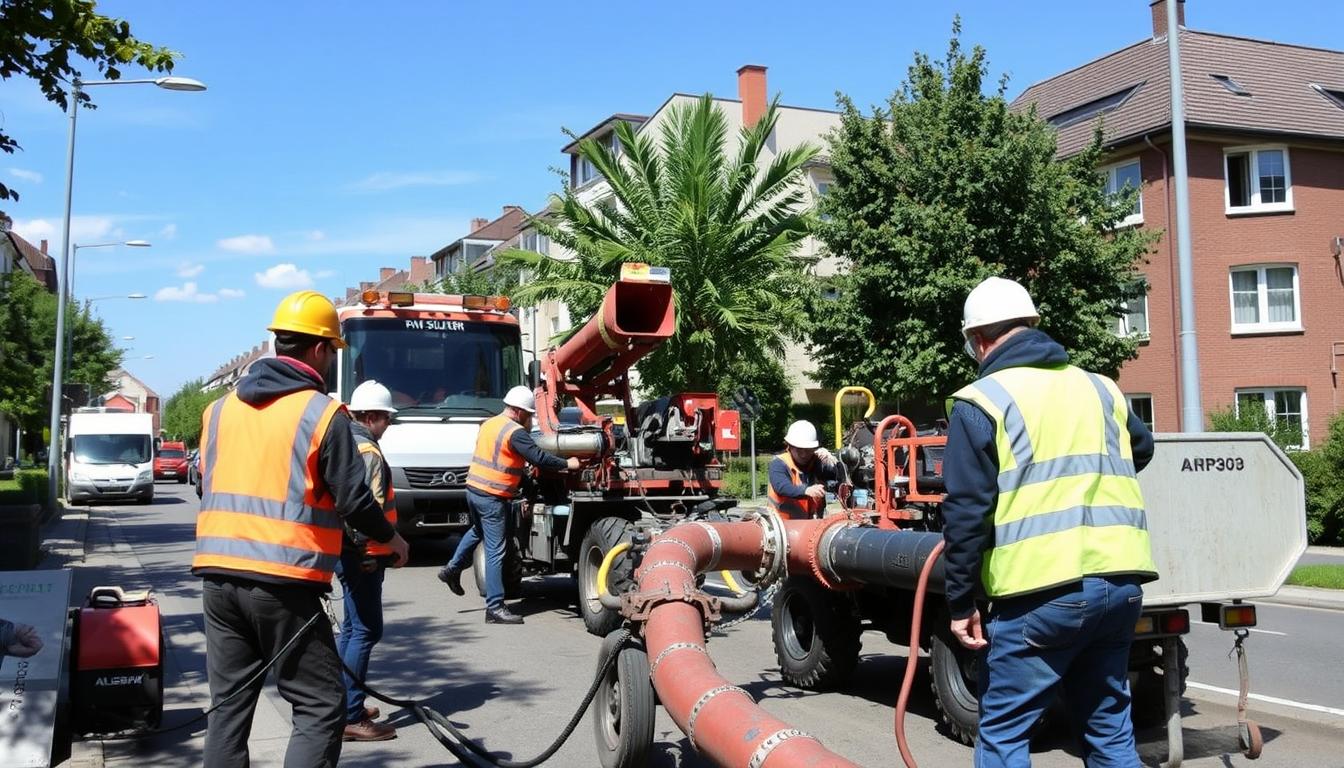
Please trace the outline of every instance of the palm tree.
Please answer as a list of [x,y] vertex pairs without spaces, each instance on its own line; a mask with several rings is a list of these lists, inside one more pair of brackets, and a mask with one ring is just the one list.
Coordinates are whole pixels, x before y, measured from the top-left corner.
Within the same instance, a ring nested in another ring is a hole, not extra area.
[[533,222],[540,232],[576,255],[566,262],[523,251],[511,251],[504,258],[522,263],[533,278],[511,294],[523,306],[554,298],[567,302],[575,316],[590,316],[627,261],[669,267],[676,298],[678,324],[674,337],[638,365],[641,378],[661,391],[715,391],[733,368],[744,363],[778,361],[788,340],[802,333],[809,262],[795,255],[802,240],[813,232],[815,221],[802,180],[804,166],[817,155],[817,147],[803,145],[782,151],[766,162],[762,159],[778,116],[775,102],[755,125],[742,128],[736,153],[730,156],[728,121],[708,94],[694,102],[673,105],[657,139],[622,122],[615,127],[622,153],[589,138],[579,143],[578,152],[605,177],[613,193],[596,204],[584,205],[570,188],[552,198],[550,210]]

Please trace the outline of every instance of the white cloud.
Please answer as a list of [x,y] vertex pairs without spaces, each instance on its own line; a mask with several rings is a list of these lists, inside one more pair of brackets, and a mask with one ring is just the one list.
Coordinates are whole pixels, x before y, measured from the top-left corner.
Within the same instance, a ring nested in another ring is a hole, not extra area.
[[185,278],[191,278],[196,277],[202,273],[206,268],[203,264],[184,263],[176,269],[178,276]]
[[348,191],[369,193],[384,192],[411,187],[425,187],[454,186],[470,184],[480,180],[481,176],[475,172],[453,171],[423,171],[419,172],[377,172],[345,186]]
[[254,274],[255,281],[260,287],[274,289],[299,289],[311,287],[313,279],[308,271],[300,269],[293,263],[281,263],[269,268],[264,272]]
[[221,250],[247,254],[265,254],[274,252],[275,246],[270,236],[264,235],[247,234],[218,240],[216,244]]
[[337,274],[335,270],[318,270],[313,276],[317,279],[326,279],[334,276]]
[[163,239],[170,240],[176,237],[177,233],[177,225],[174,223],[167,223],[159,232],[159,237]]
[[[71,241],[77,244],[96,242],[120,238],[123,231],[117,224],[117,219],[111,216],[92,215],[90,216],[73,216],[71,222]],[[37,218],[33,219],[15,219],[13,229],[21,236],[35,244],[44,239],[53,242],[53,252],[59,247],[54,245],[61,232],[62,220],[58,218]]]
[[218,291],[218,297],[225,299],[240,299],[245,296],[245,292],[239,289],[223,288]]
[[200,293],[197,283],[189,281],[180,286],[169,286],[159,289],[154,296],[155,301],[170,301],[200,303],[215,303],[219,297],[210,293]]
[[307,240],[316,242],[324,240],[326,237],[326,233],[321,230],[313,230],[306,233],[305,237]]
[[43,182],[44,178],[42,174],[34,171],[16,168],[10,168],[9,173],[14,177],[26,181],[39,184]]

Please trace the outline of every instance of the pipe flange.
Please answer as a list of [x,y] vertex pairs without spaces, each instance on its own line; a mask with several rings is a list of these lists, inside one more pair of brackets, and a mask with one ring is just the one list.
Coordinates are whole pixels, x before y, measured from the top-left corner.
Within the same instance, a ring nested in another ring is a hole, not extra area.
[[837,515],[828,520],[827,524],[817,527],[809,538],[806,544],[809,568],[814,578],[825,588],[832,591],[852,591],[863,588],[861,584],[844,583],[828,574],[828,569],[824,567],[822,551],[824,541],[828,541],[840,528],[849,527],[852,522],[847,516]]
[[775,732],[762,741],[749,759],[748,768],[760,768],[773,750],[788,740],[798,738],[810,739],[816,741],[816,738],[796,728],[786,728]]
[[710,561],[705,567],[705,571],[710,571],[715,570],[719,563],[722,555],[723,548],[722,537],[715,527],[709,523],[702,521],[695,521],[693,524],[702,528],[706,533],[711,542],[712,550]]
[[703,694],[693,706],[689,713],[686,731],[688,739],[692,747],[698,750],[699,748],[695,740],[695,725],[697,718],[703,707],[717,695],[727,692],[736,692],[741,694],[754,704],[755,700],[748,692],[738,686],[724,685],[712,689]]
[[654,569],[662,567],[674,567],[681,570],[689,575],[693,584],[696,579],[697,575],[693,569],[681,562],[673,560],[662,560],[642,565],[640,579]]
[[763,590],[783,577],[787,572],[788,541],[783,518],[776,510],[767,507],[762,509],[756,521],[763,528],[762,545],[763,557],[762,566],[752,574],[758,590]]
[[650,679],[652,680],[664,658],[673,652],[685,650],[692,650],[707,655],[707,649],[703,645],[691,642],[677,642],[669,645],[660,652],[653,661],[650,666]]

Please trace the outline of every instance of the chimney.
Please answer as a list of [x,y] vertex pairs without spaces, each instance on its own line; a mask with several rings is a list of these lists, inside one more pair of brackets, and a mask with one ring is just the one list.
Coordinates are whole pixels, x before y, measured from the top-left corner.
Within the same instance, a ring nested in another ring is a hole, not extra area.
[[348,302],[356,297],[360,292],[356,289],[351,287],[347,287],[346,292],[346,301]]
[[746,65],[737,70],[739,97],[742,104],[742,118],[744,126],[751,127],[765,114],[767,103],[766,67],[758,65]]
[[379,273],[379,282],[384,282],[393,276],[396,272],[396,268],[386,267],[381,267]]
[[373,287],[373,283],[366,281],[361,281],[360,286],[360,291],[367,291]]
[[474,233],[485,227],[489,222],[489,220],[485,218],[473,218],[471,221],[470,233]]
[[49,240],[45,239],[40,240],[40,245],[39,249],[42,254],[47,255],[48,253],[48,241]]
[[[1167,3],[1171,0],[1154,0],[1150,3],[1152,19],[1153,40],[1164,40],[1167,33]],[[1185,27],[1185,0],[1177,0],[1176,12],[1177,16],[1177,23],[1179,27]]]
[[412,256],[411,261],[412,269],[424,266],[428,258],[424,256]]

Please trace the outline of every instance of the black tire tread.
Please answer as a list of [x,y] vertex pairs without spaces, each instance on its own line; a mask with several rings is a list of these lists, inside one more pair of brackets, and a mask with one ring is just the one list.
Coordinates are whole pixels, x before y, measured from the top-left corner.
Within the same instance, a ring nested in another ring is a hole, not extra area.
[[[772,606],[772,641],[782,677],[789,684],[808,690],[832,690],[846,684],[856,668],[861,648],[861,623],[844,596],[829,591],[808,576],[788,577],[777,591]],[[796,594],[808,601],[814,618],[814,640],[808,658],[801,662],[793,658],[784,649],[778,622],[782,620],[785,602]]]
[[[955,675],[956,685],[961,684],[962,678],[959,664],[953,661],[955,668],[950,670],[944,668],[946,653],[955,657],[960,648],[959,644],[945,632],[934,632],[930,638],[930,686],[940,721],[952,736],[962,743],[969,746],[973,745],[978,731],[978,704],[975,712],[961,711],[953,691],[944,690],[943,679],[949,675]],[[944,645],[946,649],[941,651],[933,646],[935,643]],[[917,649],[910,649],[910,653],[918,653]]]
[[656,709],[654,692],[650,679],[650,665],[645,649],[635,645],[628,645],[619,651],[613,671],[621,690],[621,727],[618,747],[614,750],[607,750],[601,712],[596,712],[593,719],[599,759],[603,768],[642,768],[647,765],[653,744]]
[[[627,537],[633,526],[624,518],[611,516],[594,520],[585,533],[579,549],[577,581],[580,614],[589,633],[600,637],[604,637],[619,628],[623,622],[623,617],[616,611],[603,609],[595,613],[588,610],[585,580],[582,573],[587,564],[586,553],[596,543],[604,553]],[[633,563],[629,555],[623,554],[614,561],[608,587],[617,593],[625,592],[633,583]]]

